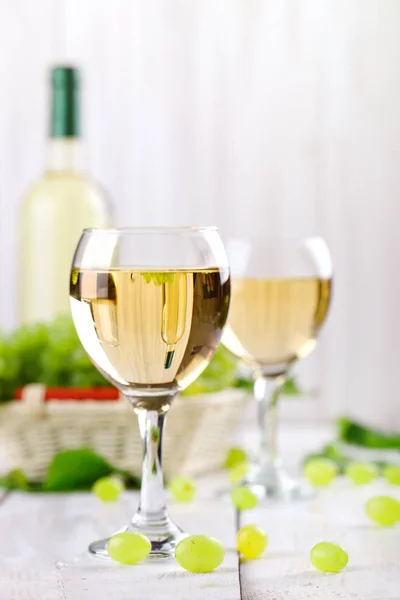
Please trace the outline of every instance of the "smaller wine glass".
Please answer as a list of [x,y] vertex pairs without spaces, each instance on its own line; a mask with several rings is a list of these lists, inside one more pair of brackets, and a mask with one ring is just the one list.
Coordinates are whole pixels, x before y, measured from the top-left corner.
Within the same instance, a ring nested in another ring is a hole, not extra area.
[[[76,329],[84,348],[99,371],[127,397],[138,417],[143,446],[143,465],[139,507],[131,522],[122,531],[138,532],[146,535],[151,543],[151,557],[170,557],[184,533],[169,517],[165,505],[162,468],[162,443],[165,419],[175,396],[195,380],[209,363],[219,343],[228,313],[230,294],[230,279],[227,258],[217,228],[188,227],[164,228],[93,229],[83,230],[72,264],[70,288],[71,311]],[[94,555],[108,557],[107,538],[90,544],[89,551]]]
[[314,349],[319,332],[327,316],[332,292],[332,265],[329,250],[324,240],[318,237],[301,239],[232,239],[226,244],[232,275],[232,296],[228,323],[223,336],[223,343],[229,350],[251,368],[254,379],[254,396],[257,402],[259,436],[260,440],[257,460],[243,482],[253,487],[256,494],[269,499],[294,499],[308,497],[312,492],[308,486],[291,478],[283,469],[277,453],[277,434],[278,402],[281,388],[293,364],[306,356]]

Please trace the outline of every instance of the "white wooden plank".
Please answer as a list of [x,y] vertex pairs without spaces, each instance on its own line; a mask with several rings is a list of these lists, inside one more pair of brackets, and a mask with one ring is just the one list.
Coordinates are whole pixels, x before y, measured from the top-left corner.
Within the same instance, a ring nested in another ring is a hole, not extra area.
[[399,328],[395,273],[399,251],[398,221],[400,181],[398,163],[400,119],[398,112],[400,89],[398,26],[400,19],[399,0],[350,0],[346,2],[307,0],[293,4],[283,0],[199,0],[144,3],[100,0],[95,2],[37,0],[33,3],[5,0],[0,5],[0,31],[4,51],[0,54],[0,75],[5,92],[0,97],[0,270],[9,294],[0,296],[0,325],[8,329],[15,324],[16,275],[15,260],[18,198],[41,167],[46,129],[45,74],[48,64],[61,58],[76,60],[85,68],[86,129],[94,174],[105,183],[113,197],[119,222],[160,223],[216,221],[225,233],[254,231],[294,233],[323,232],[332,247],[337,274],[332,315],[314,357],[302,367],[307,384],[324,387],[320,413],[350,412],[388,428],[400,424],[396,389],[396,337],[391,333]]
[[[141,600],[151,600],[155,598],[204,600],[236,600],[240,599],[237,555],[234,549],[234,514],[230,507],[214,501],[202,499],[188,506],[174,505],[170,513],[183,528],[193,533],[206,533],[218,537],[228,548],[224,562],[214,574],[198,575],[187,573],[173,560],[144,563],[130,568],[91,559],[81,554],[89,542],[110,534],[127,522],[133,513],[137,494],[127,493],[119,503],[111,506],[105,505],[90,494],[52,495],[26,495],[15,493],[0,508],[0,538],[8,541],[0,549],[0,600],[84,600],[98,600],[105,598],[132,599],[132,594]],[[64,563],[65,567],[55,568],[57,561]]]
[[[339,480],[331,489],[320,494],[319,498],[309,503],[257,509],[241,514],[241,524],[255,523],[265,528],[269,536],[269,545],[264,557],[254,561],[242,562],[241,567],[241,577],[244,600],[335,600],[339,599],[368,600],[398,600],[400,587],[399,526],[391,528],[380,528],[369,521],[363,512],[366,499],[376,494],[389,494],[400,499],[400,490],[381,483],[360,488]],[[310,564],[309,555],[312,546],[321,541],[331,541],[342,545],[349,554],[349,564],[341,574],[328,575],[317,572]]]
[[349,2],[306,3],[311,10],[317,3],[326,15],[319,22],[324,28],[323,61],[325,74],[329,73],[320,89],[325,115],[323,136],[324,142],[319,209],[319,227],[332,246],[335,268],[334,303],[331,317],[320,353],[321,378],[325,383],[324,399],[331,414],[346,412],[387,429],[400,427],[400,416],[395,388],[396,352],[392,350],[393,334],[400,326],[397,308],[397,284],[393,281],[391,261],[399,252],[399,238],[395,230],[398,219],[398,181],[394,165],[400,149],[398,132],[400,125],[398,110],[400,86],[400,75],[397,71],[393,74],[389,64],[399,60],[398,25],[400,18],[400,4],[394,0],[381,3],[377,0],[361,3],[353,0]]
[[9,292],[0,294],[0,329],[10,330],[16,323],[17,315],[18,281],[17,273],[18,213],[21,197],[30,184],[41,175],[44,165],[44,143],[49,129],[49,116],[47,108],[49,68],[58,57],[59,42],[64,37],[60,27],[63,3],[50,0],[42,0],[32,3],[21,0],[4,0],[0,5],[0,37],[2,45],[0,56],[0,75],[3,93],[0,98],[0,266],[1,278],[10,282]]
[[[193,533],[206,533],[218,537],[228,549],[226,559],[220,569],[210,575],[193,575],[186,573],[173,562],[159,562],[128,568],[76,559],[91,540],[110,534],[132,515],[137,494],[128,493],[117,505],[105,505],[89,494],[55,495],[34,495],[12,494],[0,504],[0,539],[8,541],[0,546],[0,600],[97,600],[106,597],[132,600],[132,596],[145,600],[154,598],[233,600],[240,599],[239,591],[236,554],[233,550],[235,533],[233,513],[228,504],[210,499],[221,485],[221,475],[199,483],[200,494],[195,504],[185,506],[172,505],[171,514],[181,526]],[[380,481],[364,487],[352,487],[345,481],[339,480],[310,503],[263,507],[241,514],[241,523],[256,523],[268,530],[269,546],[264,558],[241,564],[241,581],[244,600],[337,600],[399,600],[400,566],[398,554],[399,527],[380,528],[370,523],[364,514],[364,504],[371,495],[387,493],[400,499],[400,489]],[[309,561],[309,553],[313,544],[324,540],[340,543],[349,553],[349,565],[341,574],[328,576],[315,572]],[[295,437],[292,430],[284,432],[282,438],[294,437],[294,445],[283,453],[294,459],[296,448],[301,456],[306,449],[310,451],[318,436],[322,442],[326,432],[304,427]],[[59,559],[72,566],[56,570],[54,565]]]

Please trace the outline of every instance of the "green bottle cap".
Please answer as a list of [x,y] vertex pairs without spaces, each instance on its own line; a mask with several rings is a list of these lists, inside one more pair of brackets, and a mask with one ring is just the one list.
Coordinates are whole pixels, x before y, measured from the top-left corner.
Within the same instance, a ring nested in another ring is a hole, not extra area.
[[80,133],[79,106],[79,92],[80,74],[79,69],[69,66],[57,66],[51,70],[52,95],[51,137],[79,137]]

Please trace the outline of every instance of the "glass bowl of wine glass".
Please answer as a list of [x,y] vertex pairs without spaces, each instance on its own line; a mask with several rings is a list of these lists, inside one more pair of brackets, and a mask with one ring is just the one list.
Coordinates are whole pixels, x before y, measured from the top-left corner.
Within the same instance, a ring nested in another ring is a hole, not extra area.
[[259,448],[257,458],[244,480],[261,497],[274,500],[290,500],[308,497],[313,493],[308,486],[290,477],[282,467],[277,451],[277,414],[280,389],[294,364],[308,355],[315,348],[318,336],[328,314],[332,292],[332,264],[329,250],[324,240],[319,237],[292,239],[281,237],[247,237],[228,240],[226,245],[231,269],[232,283],[231,304],[228,323],[223,336],[223,344],[252,370],[254,381],[254,394],[258,409]]

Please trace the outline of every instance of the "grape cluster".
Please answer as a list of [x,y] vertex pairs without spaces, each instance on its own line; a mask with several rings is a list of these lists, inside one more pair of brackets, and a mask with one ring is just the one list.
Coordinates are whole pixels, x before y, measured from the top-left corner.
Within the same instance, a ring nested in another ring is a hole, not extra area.
[[17,389],[31,383],[42,383],[47,386],[58,387],[98,387],[110,385],[97,370],[91,362],[83,348],[75,331],[72,321],[69,317],[59,317],[49,324],[40,323],[22,326],[8,336],[0,336],[0,400],[8,400],[13,397]]

